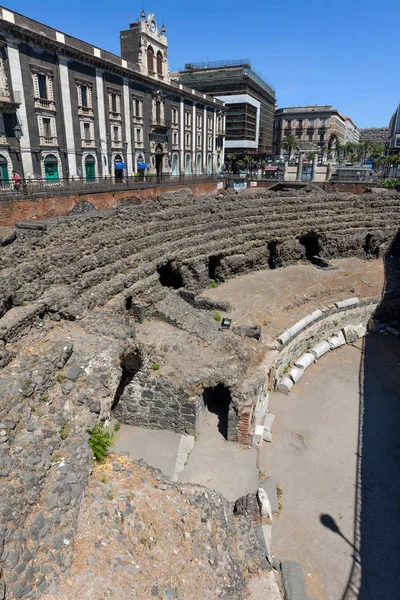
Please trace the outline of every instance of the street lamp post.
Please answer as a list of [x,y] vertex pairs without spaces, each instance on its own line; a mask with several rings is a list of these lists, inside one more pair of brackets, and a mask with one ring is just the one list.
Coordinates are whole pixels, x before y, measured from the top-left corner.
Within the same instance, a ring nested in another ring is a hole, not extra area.
[[25,177],[24,176],[24,171],[22,159],[21,144],[22,129],[20,125],[17,123],[14,128],[14,134],[18,144],[19,160],[21,164],[21,168],[22,180],[24,181]]
[[124,142],[123,143],[124,154],[126,166],[125,171],[126,171],[126,175],[128,178],[127,163],[127,156],[128,142],[126,141]]

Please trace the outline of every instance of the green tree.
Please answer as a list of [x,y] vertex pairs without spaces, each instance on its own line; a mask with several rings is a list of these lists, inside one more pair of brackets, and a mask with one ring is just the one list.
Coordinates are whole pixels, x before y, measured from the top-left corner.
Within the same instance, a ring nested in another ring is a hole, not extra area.
[[374,157],[372,158],[377,158],[383,155],[384,153],[384,148],[383,144],[377,143],[373,143],[369,148],[369,153]]
[[282,141],[281,145],[284,149],[288,151],[289,156],[289,160],[290,162],[292,151],[298,148],[298,139],[296,135],[292,134],[289,134],[285,136],[285,137]]
[[233,161],[235,160],[236,156],[234,153],[228,153],[226,156],[227,160],[231,161],[230,162],[230,173],[234,172],[233,171]]

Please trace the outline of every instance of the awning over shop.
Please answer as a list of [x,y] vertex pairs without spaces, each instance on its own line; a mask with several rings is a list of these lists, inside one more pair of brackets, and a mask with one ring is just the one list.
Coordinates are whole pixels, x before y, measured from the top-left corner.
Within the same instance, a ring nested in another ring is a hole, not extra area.
[[144,162],[137,162],[137,168],[140,169],[145,169],[147,168],[147,164]]
[[126,164],[122,162],[115,162],[114,164],[114,168],[117,169],[126,169]]

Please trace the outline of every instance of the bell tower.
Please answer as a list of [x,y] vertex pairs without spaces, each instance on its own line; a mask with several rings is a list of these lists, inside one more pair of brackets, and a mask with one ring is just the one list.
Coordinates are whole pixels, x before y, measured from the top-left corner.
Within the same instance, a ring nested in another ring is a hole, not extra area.
[[120,32],[121,57],[129,62],[136,64],[142,74],[170,84],[170,74],[167,55],[168,47],[166,33],[166,29],[164,25],[159,28],[154,16],[151,12],[147,17],[143,9],[140,17],[136,23],[131,23],[129,29]]

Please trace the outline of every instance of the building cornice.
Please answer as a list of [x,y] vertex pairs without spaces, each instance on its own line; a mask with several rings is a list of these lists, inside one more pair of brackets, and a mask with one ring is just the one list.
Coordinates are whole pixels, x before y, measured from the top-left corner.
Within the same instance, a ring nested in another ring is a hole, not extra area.
[[[70,57],[99,69],[118,75],[131,81],[141,82],[147,86],[162,90],[169,95],[180,95],[192,101],[196,101],[211,107],[223,109],[224,104],[210,96],[192,90],[181,84],[171,85],[152,78],[141,73],[136,65],[129,63],[120,57],[104,50],[100,49],[66,34],[61,35],[77,42],[77,46],[67,43],[62,43],[56,39],[58,31],[7,9],[4,9],[16,17],[20,17],[28,23],[32,23],[32,29],[0,17],[0,26],[5,35],[11,38],[6,40],[8,44],[18,45],[20,41],[32,43],[66,57]],[[44,32],[40,33],[33,29],[34,24],[54,33],[54,37],[50,37]],[[88,47],[82,50],[79,44]],[[100,55],[103,54],[109,55],[110,59]],[[89,49],[93,50],[93,54],[89,53]],[[0,7],[1,11],[5,7]]]

